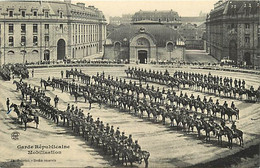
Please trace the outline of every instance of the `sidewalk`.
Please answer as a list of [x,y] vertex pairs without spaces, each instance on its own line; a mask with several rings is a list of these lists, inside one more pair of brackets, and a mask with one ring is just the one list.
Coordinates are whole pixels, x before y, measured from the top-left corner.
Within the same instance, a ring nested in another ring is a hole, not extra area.
[[83,58],[87,60],[88,59],[92,60],[97,59],[101,59],[103,57],[103,53],[96,53],[98,54],[94,54],[89,56],[83,57]]
[[215,66],[217,67],[209,66],[206,66],[202,67],[193,67],[191,68],[198,69],[207,69],[214,70],[227,71],[236,72],[247,73],[260,75],[260,70],[246,69],[239,68],[233,67],[225,67]]

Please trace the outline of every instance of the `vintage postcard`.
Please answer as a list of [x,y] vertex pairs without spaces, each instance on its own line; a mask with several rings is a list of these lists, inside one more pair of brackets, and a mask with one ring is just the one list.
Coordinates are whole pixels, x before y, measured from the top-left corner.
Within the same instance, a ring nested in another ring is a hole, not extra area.
[[0,168],[35,167],[163,167],[217,168],[228,167],[259,167],[260,116],[260,0],[195,0],[191,1],[177,0],[148,1],[124,0],[113,1],[105,0],[6,0],[0,2],[0,151]]

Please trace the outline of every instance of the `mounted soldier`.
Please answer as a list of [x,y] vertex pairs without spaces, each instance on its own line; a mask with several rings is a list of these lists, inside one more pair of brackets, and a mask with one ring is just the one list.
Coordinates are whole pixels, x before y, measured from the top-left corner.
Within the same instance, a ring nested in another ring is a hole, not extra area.
[[183,97],[183,94],[181,90],[180,95],[179,97]]
[[127,140],[128,147],[129,146],[131,146],[133,142],[132,135],[130,134]]
[[208,102],[210,103],[213,103],[213,100],[211,96]]
[[121,141],[125,143],[126,138],[127,140],[127,135],[126,137],[124,132],[122,132],[122,134],[120,138]]
[[112,124],[110,131],[110,135],[113,136],[114,134],[114,129]]
[[110,128],[109,123],[107,123],[105,131],[106,131],[107,135],[109,134],[110,130]]
[[207,102],[207,99],[205,95],[203,101],[206,105]]
[[201,100],[199,94],[197,97],[197,101],[200,102]]
[[226,110],[228,107],[228,105],[226,101],[225,101],[223,105],[223,106]]
[[217,99],[215,104],[218,106],[219,106],[219,100]]
[[70,104],[67,105],[67,110],[65,111],[69,112],[70,110]]

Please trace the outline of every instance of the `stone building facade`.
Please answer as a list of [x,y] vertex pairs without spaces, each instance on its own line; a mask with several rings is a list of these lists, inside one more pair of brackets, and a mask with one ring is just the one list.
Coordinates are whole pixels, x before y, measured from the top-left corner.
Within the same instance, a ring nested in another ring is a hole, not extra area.
[[206,26],[206,35],[207,41],[206,46],[207,52],[219,60],[226,58],[232,60],[238,64],[260,66],[260,4],[259,0],[237,1],[239,0],[220,0],[215,4],[214,8],[207,17]]
[[107,38],[106,42],[104,46],[105,49],[104,54],[104,59],[116,60],[120,59],[132,63],[138,62],[144,64],[151,62],[166,61],[179,61],[183,59],[185,52],[185,45],[181,37],[177,31],[160,24],[132,24],[123,26],[113,31]]
[[137,12],[132,16],[132,22],[135,23],[141,23],[149,21],[155,23],[159,23],[167,26],[173,29],[178,29],[181,24],[182,24],[180,18],[180,17],[177,12],[172,10],[166,11],[156,11],[158,10],[152,11],[143,11],[141,10]]
[[85,3],[72,4],[69,0],[65,0],[65,2],[57,1],[18,1],[10,2],[8,1],[0,2],[0,30],[1,34],[0,45],[0,57],[1,64],[14,63],[36,62],[44,60],[61,60],[65,58],[81,58],[95,54],[103,51],[103,47],[106,37],[106,21],[102,12],[96,8],[92,6],[85,7]]

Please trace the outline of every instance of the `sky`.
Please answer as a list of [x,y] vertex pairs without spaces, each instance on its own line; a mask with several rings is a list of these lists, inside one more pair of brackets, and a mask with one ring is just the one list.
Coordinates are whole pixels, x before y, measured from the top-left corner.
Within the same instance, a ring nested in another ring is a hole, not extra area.
[[213,10],[214,4],[219,0],[194,0],[190,1],[184,0],[152,0],[154,1],[144,0],[140,1],[134,0],[113,0],[115,1],[107,0],[72,0],[72,3],[82,2],[86,4],[86,6],[93,5],[97,8],[102,11],[107,19],[111,16],[120,16],[123,14],[133,14],[141,9],[142,11],[148,10],[152,11],[156,9],[159,10],[171,10],[178,12],[179,15],[183,17],[184,16],[198,16],[201,10],[204,13],[209,13],[212,8]]
[[[179,15],[183,17],[184,16],[198,16],[201,11],[204,13],[209,13],[212,8],[213,10],[214,4],[219,0],[151,0],[97,0],[70,0],[75,4],[78,2],[82,2],[86,4],[86,6],[92,5],[102,11],[107,19],[111,16],[122,16],[122,14],[133,14],[138,11],[141,10],[145,11],[149,10],[150,11],[154,11],[155,9],[160,10],[171,10],[178,12]],[[0,0],[1,1],[24,1],[22,0]],[[43,1],[65,1],[63,0],[41,0]],[[26,1],[36,1],[34,0],[23,0]]]

